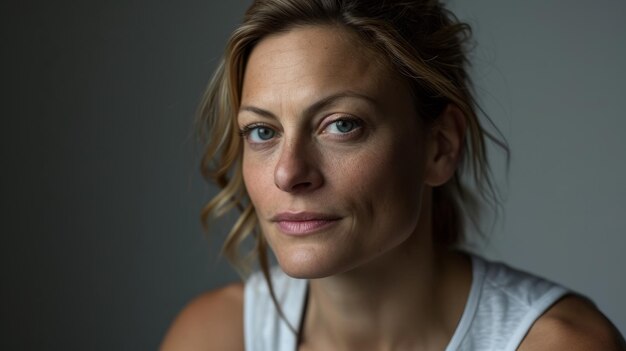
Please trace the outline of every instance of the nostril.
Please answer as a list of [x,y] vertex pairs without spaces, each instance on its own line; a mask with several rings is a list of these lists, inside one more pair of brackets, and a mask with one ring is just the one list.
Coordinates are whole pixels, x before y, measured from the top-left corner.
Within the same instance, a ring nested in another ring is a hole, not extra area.
[[311,188],[314,184],[310,181],[286,181],[282,181],[278,178],[275,178],[275,183],[276,187],[284,191],[289,192],[293,192],[302,191]]
[[311,187],[313,183],[309,182],[302,182],[292,186],[292,191],[296,192],[299,191],[305,190]]
[[316,189],[322,182],[322,176],[320,167],[320,163],[315,156],[315,153],[305,147],[305,144],[294,143],[285,145],[274,169],[274,181],[276,186],[283,191],[288,192],[304,192]]
[[274,180],[276,187],[286,192],[302,192],[314,190],[322,184],[322,177],[318,169],[310,167],[299,167],[297,171],[286,172],[285,170],[277,170],[275,174]]

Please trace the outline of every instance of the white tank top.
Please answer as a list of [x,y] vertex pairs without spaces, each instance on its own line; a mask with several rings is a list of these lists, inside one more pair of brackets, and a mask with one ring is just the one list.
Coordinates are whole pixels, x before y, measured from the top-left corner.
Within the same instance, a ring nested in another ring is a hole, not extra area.
[[[472,256],[472,282],[465,308],[457,328],[445,350],[510,351],[516,350],[534,322],[554,303],[570,291],[561,286],[524,272],[509,267],[501,263],[491,262],[476,256]],[[244,327],[245,349],[249,351],[297,351],[297,335],[279,315],[272,301],[265,281],[261,273],[254,273],[245,284],[244,307]],[[295,330],[299,330],[307,293],[307,280],[295,279],[288,276],[278,267],[274,267],[271,272],[272,281],[277,299],[289,323]]]

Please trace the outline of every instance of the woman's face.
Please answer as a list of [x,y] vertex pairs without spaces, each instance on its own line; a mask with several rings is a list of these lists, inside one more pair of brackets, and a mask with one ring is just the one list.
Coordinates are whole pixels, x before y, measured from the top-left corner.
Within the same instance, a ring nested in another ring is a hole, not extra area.
[[407,84],[357,38],[345,30],[329,26],[308,26],[268,37],[259,42],[250,55],[245,72],[238,123],[244,137],[243,173],[246,189],[255,208],[262,231],[284,271],[294,277],[317,278],[345,272],[382,255],[401,244],[416,231],[420,210],[425,150],[426,133],[416,114]]

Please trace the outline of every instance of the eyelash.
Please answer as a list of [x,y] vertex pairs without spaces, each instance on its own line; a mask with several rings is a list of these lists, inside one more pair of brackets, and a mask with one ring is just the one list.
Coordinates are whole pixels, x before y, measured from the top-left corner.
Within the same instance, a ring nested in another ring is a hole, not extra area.
[[268,128],[273,130],[273,127],[269,125],[262,123],[254,123],[252,124],[246,125],[240,128],[239,133],[239,135],[243,138],[247,138],[252,131],[260,127],[263,127]]
[[[338,122],[349,122],[355,125],[353,129],[347,132],[343,133],[331,133],[338,136],[345,137],[351,135],[359,131],[363,126],[363,122],[359,119],[348,115],[344,115],[337,118],[327,123],[322,130],[322,133],[327,134],[331,134],[326,131],[330,126]],[[264,123],[253,123],[248,125],[241,127],[239,131],[239,135],[244,139],[249,140],[250,134],[259,128],[266,128],[271,130],[275,133],[278,133],[274,127],[268,124]],[[258,144],[263,142],[252,142]],[[265,142],[271,141],[269,139]]]
[[363,122],[359,119],[351,116],[345,115],[343,115],[327,123],[323,129],[324,132],[327,133],[326,130],[332,125],[338,122],[349,122],[354,124],[354,128],[351,130],[347,132],[343,133],[339,133],[336,135],[346,136],[351,135],[355,133],[360,130],[363,126]]

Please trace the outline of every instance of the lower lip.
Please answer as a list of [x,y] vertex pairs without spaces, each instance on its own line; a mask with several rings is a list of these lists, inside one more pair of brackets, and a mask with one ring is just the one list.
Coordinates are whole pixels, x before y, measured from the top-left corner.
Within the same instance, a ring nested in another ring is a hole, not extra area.
[[318,220],[296,221],[278,221],[277,224],[279,228],[283,233],[296,236],[310,234],[327,228],[333,225],[338,222],[338,218],[337,220]]

